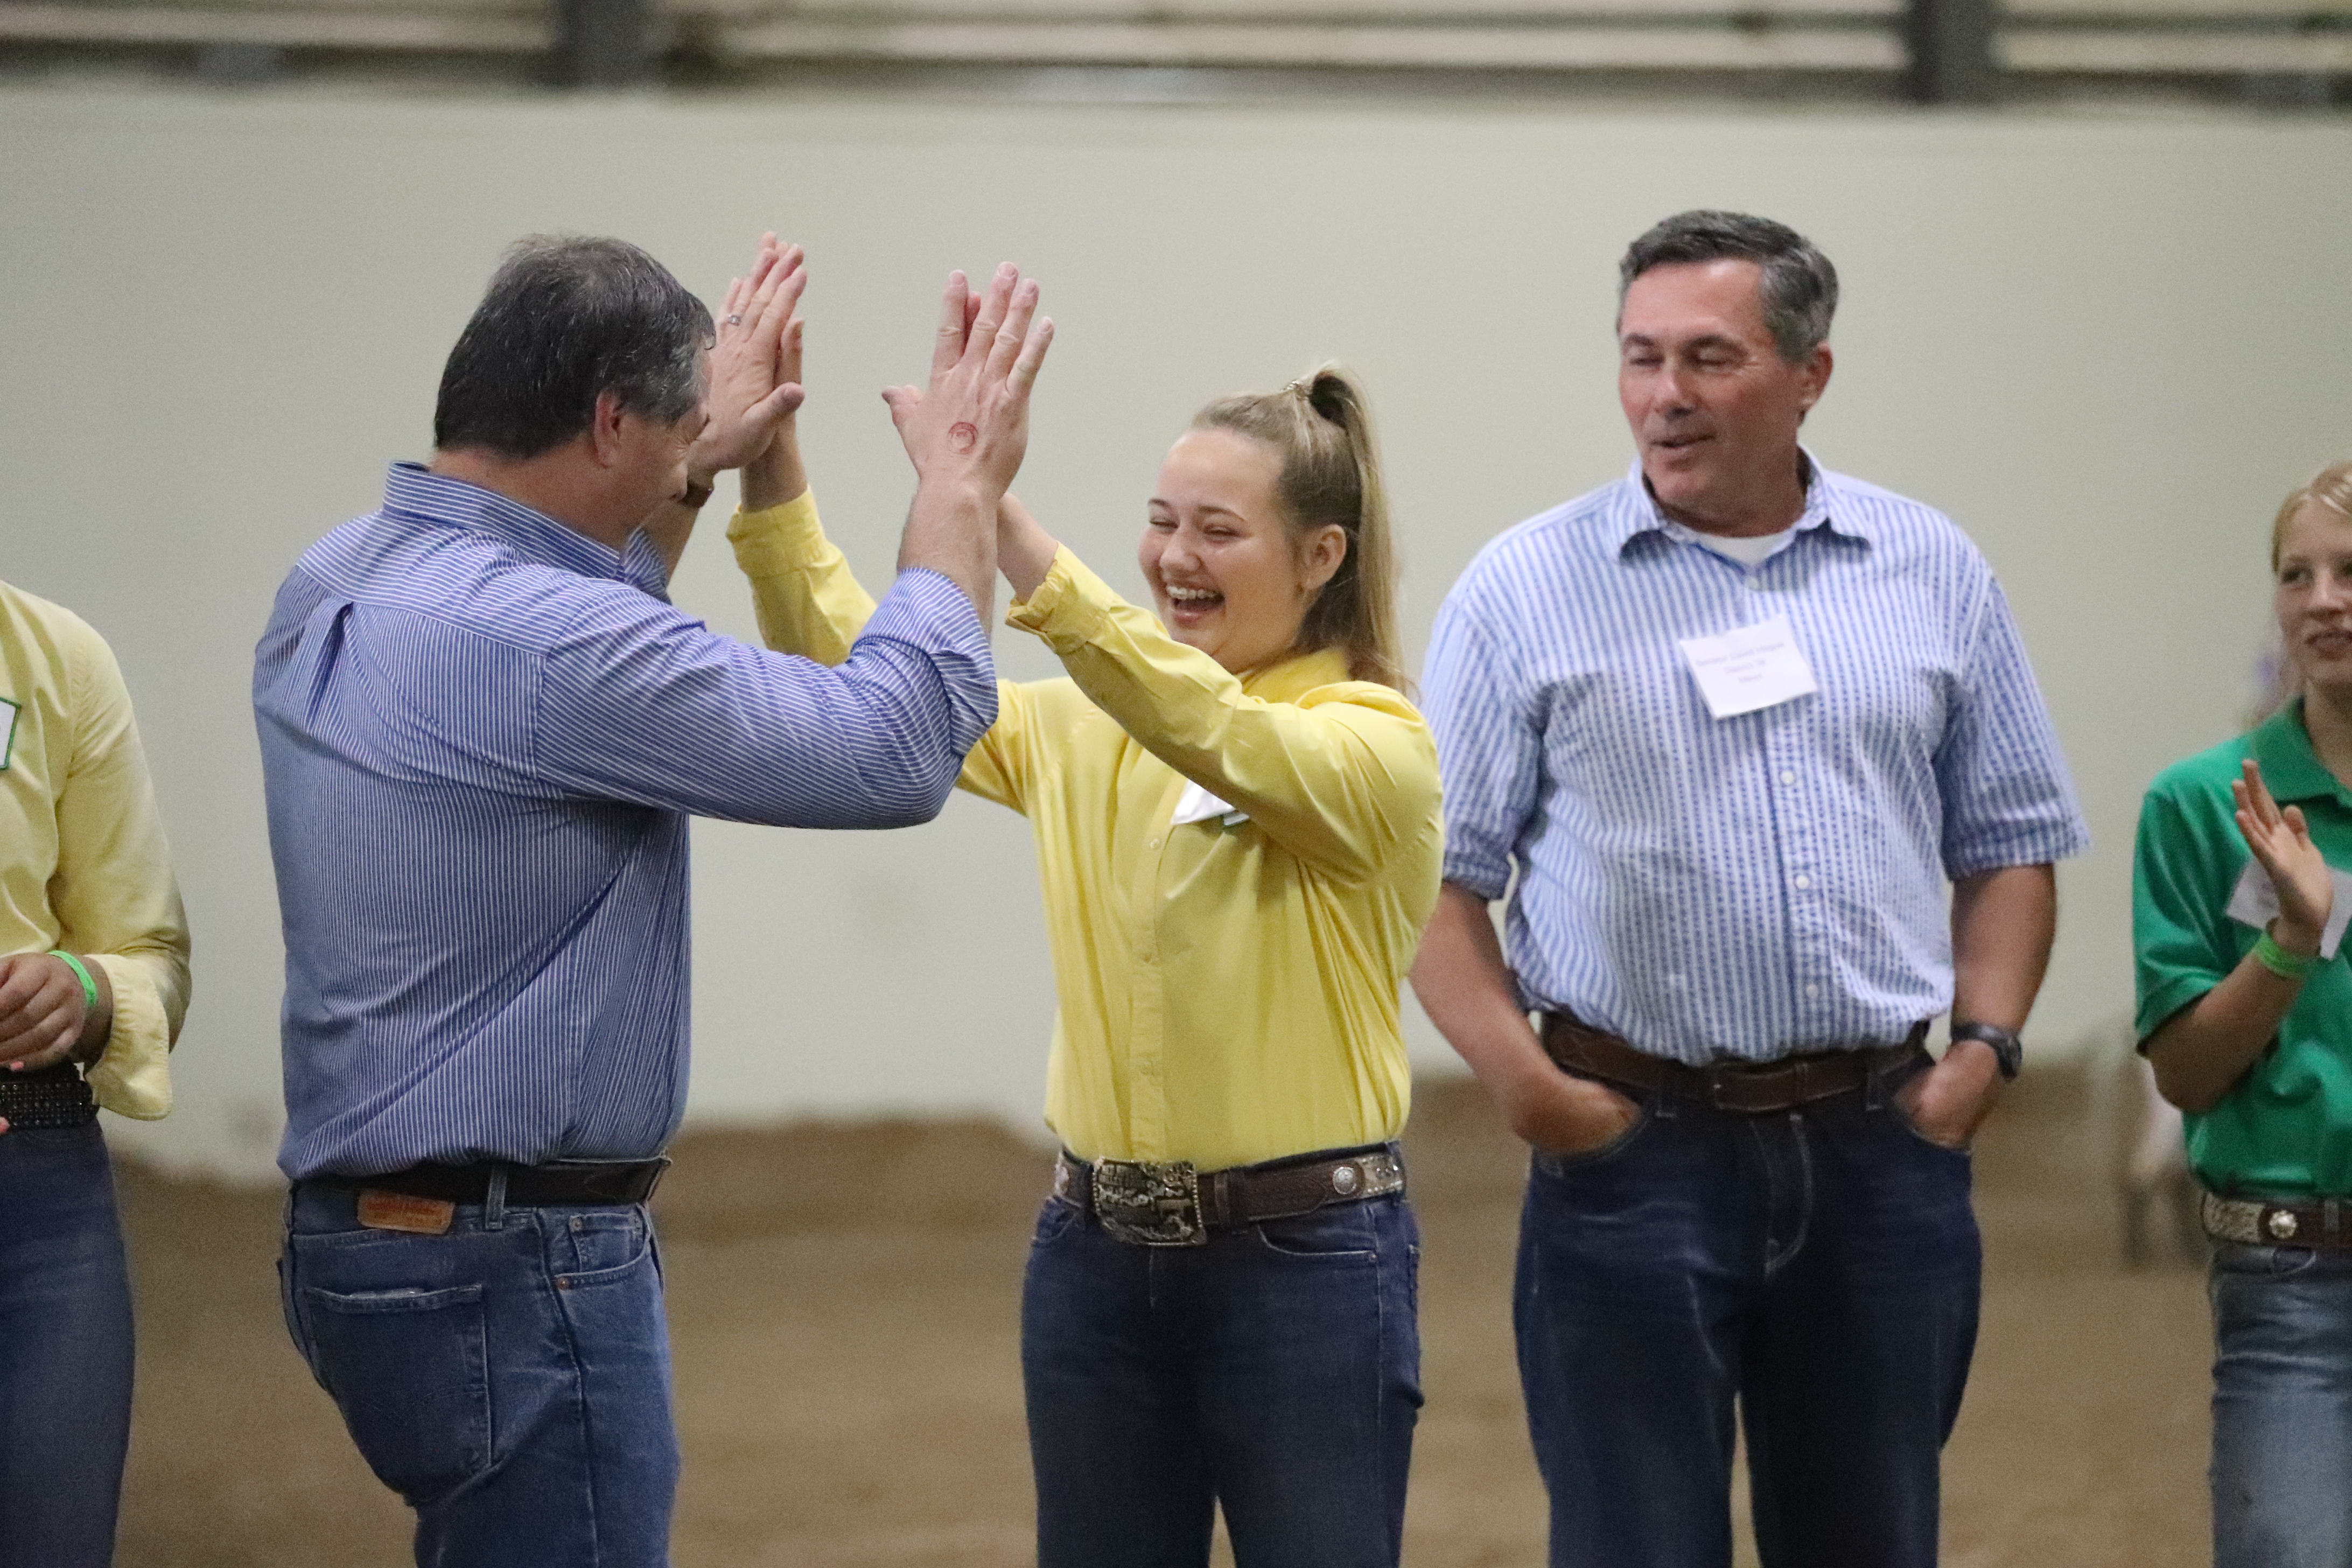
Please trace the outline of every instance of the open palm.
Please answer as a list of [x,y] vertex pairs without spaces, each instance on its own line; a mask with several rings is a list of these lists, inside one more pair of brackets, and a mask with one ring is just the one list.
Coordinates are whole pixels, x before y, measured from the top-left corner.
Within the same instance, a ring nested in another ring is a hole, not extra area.
[[2280,907],[2281,937],[2294,945],[2316,947],[2332,911],[2334,883],[2328,865],[2313,841],[2302,808],[2291,805],[2282,809],[2271,795],[2254,760],[2243,763],[2243,778],[2232,783],[2236,822],[2252,853],[2272,882]]

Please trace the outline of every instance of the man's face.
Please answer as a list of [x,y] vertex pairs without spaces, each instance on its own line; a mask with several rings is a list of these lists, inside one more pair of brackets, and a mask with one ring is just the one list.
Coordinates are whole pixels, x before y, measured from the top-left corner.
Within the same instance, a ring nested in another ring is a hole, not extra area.
[[1798,468],[1798,429],[1827,383],[1832,357],[1824,345],[1794,365],[1781,357],[1763,319],[1759,265],[1743,259],[1660,266],[1640,275],[1626,290],[1619,321],[1621,403],[1638,447],[1643,471],[1662,509],[1676,520],[1707,531],[1771,531],[1796,520],[1786,509]]
[[628,506],[642,499],[644,506],[635,514],[641,519],[649,515],[665,500],[681,497],[688,482],[688,461],[689,451],[708,422],[707,367],[700,376],[706,394],[676,422],[661,422],[624,411],[620,416],[621,461],[617,476],[629,490]]

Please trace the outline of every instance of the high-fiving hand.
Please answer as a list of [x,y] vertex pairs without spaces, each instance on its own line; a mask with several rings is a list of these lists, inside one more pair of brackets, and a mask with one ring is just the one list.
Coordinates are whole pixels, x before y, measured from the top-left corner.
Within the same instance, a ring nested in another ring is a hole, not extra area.
[[984,295],[972,292],[963,273],[951,274],[944,295],[928,390],[907,385],[887,389],[883,394],[918,475],[926,485],[967,476],[982,488],[990,510],[1017,472],[1025,451],[1029,395],[1054,335],[1052,320],[1035,315],[1039,287],[1009,262],[998,268]]
[[716,340],[710,354],[707,423],[688,458],[689,474],[700,483],[719,470],[739,468],[763,453],[802,405],[805,395],[800,382],[801,323],[794,311],[807,284],[803,247],[780,243],[773,233],[763,235],[751,273],[731,280],[715,327]]

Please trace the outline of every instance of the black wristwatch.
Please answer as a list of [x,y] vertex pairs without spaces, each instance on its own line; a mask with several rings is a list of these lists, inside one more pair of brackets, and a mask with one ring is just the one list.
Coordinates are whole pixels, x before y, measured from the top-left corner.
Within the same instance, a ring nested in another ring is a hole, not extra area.
[[2020,1036],[2014,1031],[1988,1024],[1955,1021],[1950,1028],[1950,1040],[1956,1044],[1964,1040],[1975,1040],[1988,1045],[1995,1053],[2000,1072],[2004,1080],[2015,1080],[2023,1066],[2023,1047]]

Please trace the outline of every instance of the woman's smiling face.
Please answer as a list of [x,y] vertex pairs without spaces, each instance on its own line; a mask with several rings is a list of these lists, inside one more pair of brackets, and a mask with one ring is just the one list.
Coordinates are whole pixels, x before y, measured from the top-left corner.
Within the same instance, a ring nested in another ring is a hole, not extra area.
[[1190,430],[1172,446],[1160,471],[1137,557],[1157,609],[1174,639],[1203,651],[1234,674],[1255,670],[1293,650],[1308,607],[1345,558],[1345,531],[1328,524],[1295,542],[1278,492],[1283,458],[1276,447],[1230,429]]
[[2317,687],[2352,688],[2352,520],[2321,500],[2306,500],[2280,533],[2278,563],[2274,574],[2274,607],[2286,656],[2305,682]]

